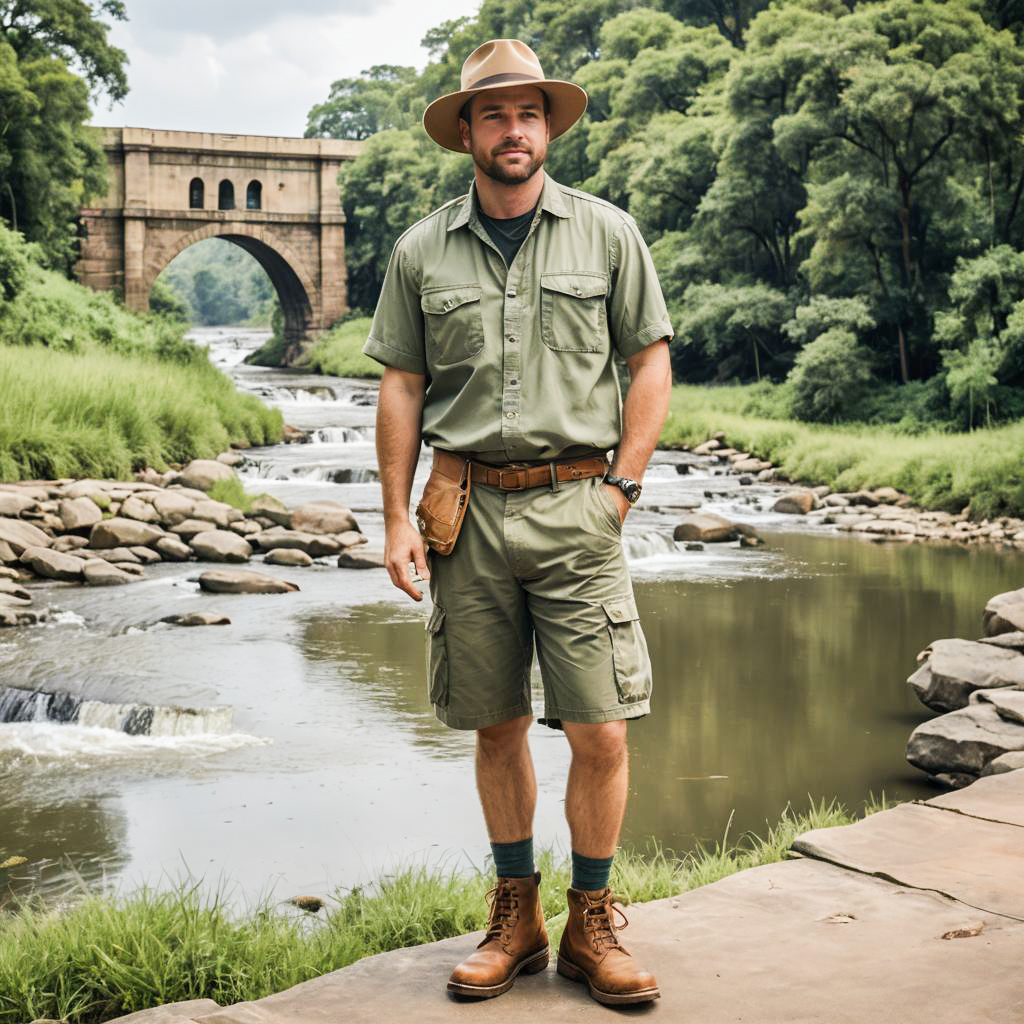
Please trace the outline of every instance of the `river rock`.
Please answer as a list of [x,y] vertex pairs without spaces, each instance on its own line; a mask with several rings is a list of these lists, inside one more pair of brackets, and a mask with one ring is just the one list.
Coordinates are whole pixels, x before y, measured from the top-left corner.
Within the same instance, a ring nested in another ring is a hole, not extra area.
[[17,561],[18,556],[6,541],[0,538],[0,564],[8,563]]
[[91,499],[95,496],[99,497],[97,504],[104,503],[110,500],[106,497],[107,482],[91,479],[84,479],[73,482],[64,488],[64,498],[69,499],[77,499],[83,497],[87,497]]
[[237,451],[226,451],[221,453],[216,457],[216,461],[221,463],[230,467],[237,467],[246,461],[246,457]]
[[65,553],[70,553],[77,549],[86,547],[89,543],[88,538],[79,535],[67,534],[56,538],[52,545],[52,549],[58,551]]
[[0,627],[14,627],[37,624],[48,620],[49,612],[45,609],[34,609],[22,606],[13,599],[8,599],[0,594]]
[[130,496],[121,505],[119,514],[123,517],[147,523],[156,523],[160,521],[160,514],[152,504],[136,496]]
[[712,513],[700,513],[683,517],[675,527],[672,538],[676,541],[699,541],[707,543],[732,541],[739,534],[736,525],[724,518]]
[[1024,653],[1024,631],[1017,630],[1011,632],[998,634],[995,636],[982,638],[977,642],[1019,651]]
[[100,549],[138,545],[148,546],[164,535],[162,530],[152,525],[125,518],[115,517],[96,524],[90,534],[90,547]]
[[815,497],[812,491],[805,489],[789,491],[778,498],[773,507],[772,511],[779,513],[807,515],[815,506]]
[[229,523],[228,528],[229,529],[241,536],[248,537],[262,532],[263,528],[260,524],[252,520],[246,519],[242,519]]
[[303,550],[296,548],[274,548],[267,552],[264,561],[269,564],[306,567],[313,564],[313,559]]
[[170,615],[162,618],[160,622],[189,627],[211,625],[231,625],[230,619],[224,614],[212,612],[192,612]]
[[157,563],[161,561],[161,557],[160,553],[152,548],[141,546],[134,546],[128,549],[130,553],[134,556],[136,560],[144,565],[153,564]]
[[117,563],[111,563],[124,572],[137,577],[141,577],[145,575],[144,567],[138,563],[132,562],[121,562]]
[[192,537],[189,543],[192,550],[200,560],[220,562],[247,562],[252,554],[252,548],[248,542],[236,534],[226,530],[208,530]]
[[37,501],[27,495],[11,491],[0,491],[0,516],[9,517],[17,517],[23,512],[36,507]]
[[30,603],[32,599],[30,593],[15,580],[7,577],[0,577],[0,597],[13,597],[26,603]]
[[191,557],[192,549],[178,537],[167,536],[159,539],[154,546],[157,552],[165,559],[169,561],[186,561]]
[[345,550],[338,556],[338,564],[339,568],[359,569],[384,568],[385,564],[383,551],[364,551],[358,552],[351,550]]
[[693,454],[700,456],[707,456],[712,454],[723,447],[722,443],[718,440],[713,438],[694,447]]
[[875,489],[871,494],[874,499],[879,503],[891,504],[900,500],[904,496],[897,490],[888,486],[884,486]]
[[1001,755],[989,761],[983,770],[982,775],[985,776],[1003,773],[1024,768],[1024,751],[1013,751]]
[[926,651],[926,661],[907,679],[908,683],[925,705],[937,711],[948,711],[965,707],[975,690],[1008,686],[1024,689],[1024,655],[1015,651],[961,639],[943,639],[934,642]]
[[215,529],[215,525],[208,520],[202,520],[190,518],[182,522],[171,528],[170,532],[175,535],[187,541],[195,535]]
[[336,539],[343,548],[347,548],[367,543],[368,539],[365,535],[358,531],[350,530],[337,535]]
[[970,704],[983,702],[992,704],[1001,718],[1024,726],[1024,691],[1008,688],[975,691],[970,698]]
[[1024,726],[1003,720],[991,703],[979,702],[937,717],[918,726],[912,733],[907,745],[907,761],[933,775],[948,773],[979,777],[988,763],[997,757],[1011,751],[1024,751]]
[[217,481],[237,479],[237,474],[231,467],[214,460],[193,460],[180,472],[179,480],[187,487],[202,491],[207,493]]
[[135,581],[137,577],[113,564],[98,559],[85,562],[82,570],[85,584],[92,586],[105,586],[127,584]]
[[244,518],[243,513],[228,504],[211,500],[206,500],[195,503],[191,519],[204,521],[217,527],[226,528],[233,521]]
[[153,507],[158,514],[160,523],[166,527],[172,527],[191,518],[195,502],[192,498],[174,491],[164,491],[153,498]]
[[29,523],[21,520],[4,517],[0,519],[0,541],[6,543],[16,557],[20,557],[25,549],[33,547],[52,547],[53,539],[41,530]]
[[296,584],[266,574],[245,570],[213,570],[202,573],[199,578],[200,588],[207,591],[221,593],[286,593],[300,590]]
[[45,547],[33,547],[25,549],[20,560],[31,567],[36,574],[48,578],[63,581],[80,581],[82,577],[83,564],[81,560],[69,554],[61,553]]
[[322,535],[318,535],[296,530],[291,530],[281,527],[274,527],[253,536],[252,540],[261,550],[270,550],[276,548],[288,548],[301,550],[314,558],[338,553],[342,549],[342,545],[336,538]]
[[263,516],[278,525],[290,528],[292,524],[292,512],[279,500],[269,495],[263,495],[253,499],[251,503],[250,516]]
[[139,564],[141,560],[127,547],[122,546],[114,548],[95,548],[85,549],[80,553],[94,559],[100,559],[110,563]]
[[356,519],[349,509],[337,502],[323,500],[304,504],[292,510],[292,527],[296,530],[314,534],[338,534],[351,530],[358,530]]
[[991,598],[986,605],[983,614],[983,630],[986,636],[993,636],[1014,631],[1024,630],[1024,587],[1018,590],[1001,593]]

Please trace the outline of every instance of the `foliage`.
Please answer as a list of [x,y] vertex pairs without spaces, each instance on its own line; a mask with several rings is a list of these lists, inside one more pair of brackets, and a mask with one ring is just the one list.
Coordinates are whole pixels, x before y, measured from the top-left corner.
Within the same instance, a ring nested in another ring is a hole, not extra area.
[[858,342],[854,334],[842,327],[832,327],[800,350],[788,379],[792,384],[792,411],[797,418],[809,421],[838,421],[856,405],[871,377],[870,355]]
[[246,492],[242,483],[236,476],[224,479],[216,480],[208,492],[209,496],[214,500],[229,504],[247,514],[251,512],[253,501],[259,497],[266,497],[266,494],[253,495]]
[[[91,891],[61,912],[30,904],[0,917],[0,1024],[17,1024],[40,1017],[74,1024],[92,1024],[161,1004],[208,997],[223,1006],[263,997],[377,953],[452,937],[481,928],[486,924],[486,893],[492,882],[490,873],[461,874],[444,867],[406,866],[370,885],[337,892],[321,917],[301,914],[267,896],[233,913],[225,886],[205,892],[201,883],[190,879],[163,893],[149,888],[113,897]],[[728,846],[726,840],[677,858],[656,847],[648,856],[629,850],[617,854],[612,881],[619,898],[626,903],[674,896],[753,866],[780,861],[796,836],[811,829],[847,824],[856,819],[837,804],[812,801],[800,814],[787,807],[763,838],[750,833]],[[537,859],[542,876],[541,901],[553,945],[558,943],[565,920],[565,892],[570,880],[570,864],[544,850]],[[884,800],[866,804],[865,815],[886,807]]]
[[304,355],[300,365],[307,366],[320,373],[338,376],[370,378],[379,378],[382,374],[382,365],[362,354],[361,349],[369,333],[371,319],[367,317],[358,317],[343,321],[317,339],[312,348]]
[[167,317],[174,321],[184,324],[191,323],[191,310],[187,302],[162,278],[158,278],[154,283],[151,289],[149,303],[151,312]]

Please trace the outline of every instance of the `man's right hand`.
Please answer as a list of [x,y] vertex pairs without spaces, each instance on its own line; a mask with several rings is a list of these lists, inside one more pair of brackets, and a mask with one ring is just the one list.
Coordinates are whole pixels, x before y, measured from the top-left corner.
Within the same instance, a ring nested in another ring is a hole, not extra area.
[[386,528],[385,546],[385,564],[392,582],[397,587],[405,592],[416,601],[422,601],[422,594],[415,586],[409,572],[410,563],[414,563],[416,574],[424,580],[429,580],[429,571],[427,567],[426,554],[421,534],[415,529],[409,520],[395,524]]

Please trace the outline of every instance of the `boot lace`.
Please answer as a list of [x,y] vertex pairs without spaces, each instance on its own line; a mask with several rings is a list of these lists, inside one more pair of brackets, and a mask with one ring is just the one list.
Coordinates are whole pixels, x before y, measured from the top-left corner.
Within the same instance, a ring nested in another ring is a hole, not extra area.
[[518,919],[518,897],[513,886],[506,879],[499,879],[496,885],[486,895],[490,908],[488,927],[482,944],[497,939],[505,946],[511,939],[512,931]]
[[[595,900],[585,896],[586,903],[584,909],[584,930],[589,934],[594,950],[599,953],[603,949],[622,948],[616,931],[617,927],[625,928],[629,922],[621,908],[612,904],[610,893],[605,899]],[[621,919],[621,924],[616,924],[613,914],[617,914]]]

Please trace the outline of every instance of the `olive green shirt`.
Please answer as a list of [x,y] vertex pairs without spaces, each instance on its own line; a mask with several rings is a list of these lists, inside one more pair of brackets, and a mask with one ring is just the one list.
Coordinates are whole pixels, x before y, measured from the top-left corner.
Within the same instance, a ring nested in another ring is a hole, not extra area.
[[616,447],[621,437],[621,399],[613,354],[628,357],[673,333],[651,256],[632,217],[597,197],[559,185],[545,174],[543,191],[526,240],[509,268],[478,219],[474,184],[469,194],[446,204],[405,232],[395,245],[364,352],[386,366],[427,376],[421,435],[430,446],[471,453],[492,462],[552,459]]

